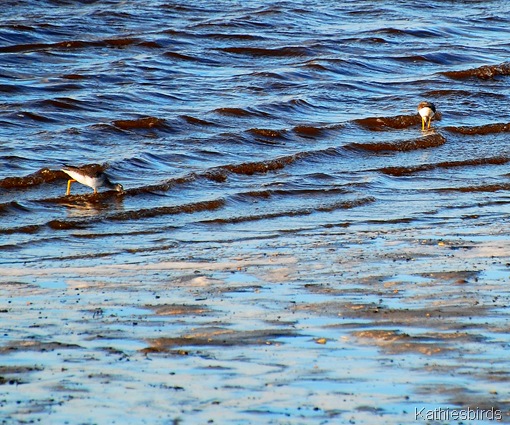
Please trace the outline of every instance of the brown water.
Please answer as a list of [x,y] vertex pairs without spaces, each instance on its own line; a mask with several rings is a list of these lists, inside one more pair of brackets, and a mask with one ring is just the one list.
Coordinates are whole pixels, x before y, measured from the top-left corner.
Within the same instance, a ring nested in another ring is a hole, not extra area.
[[[421,2],[382,1],[204,2],[77,1],[3,2],[0,29],[1,82],[0,133],[0,260],[3,334],[0,362],[0,405],[5,423],[54,419],[50,423],[207,423],[415,423],[414,407],[496,407],[508,413],[508,280],[509,146],[510,4],[501,1]],[[102,191],[98,196],[75,182],[72,196],[65,196],[66,176],[59,169],[64,164],[101,163],[113,181],[122,183],[126,193]],[[438,110],[431,130],[422,133],[416,107],[422,99],[434,102]]]

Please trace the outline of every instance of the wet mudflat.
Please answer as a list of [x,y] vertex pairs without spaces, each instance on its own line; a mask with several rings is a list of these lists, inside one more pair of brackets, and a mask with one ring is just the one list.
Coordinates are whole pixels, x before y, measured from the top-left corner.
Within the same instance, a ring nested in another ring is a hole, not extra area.
[[[282,238],[217,244],[199,243],[188,250],[193,260],[167,254],[129,256],[120,261],[76,266],[70,260],[66,268],[2,269],[12,282],[2,286],[4,341],[1,351],[2,407],[5,422],[112,423],[431,423],[417,417],[416,409],[493,409],[501,412],[503,422],[509,421],[508,386],[508,279],[510,272],[507,255],[510,240],[495,228],[489,236],[480,239],[477,232],[455,230],[437,235],[433,228],[414,229],[403,226],[373,225],[371,230],[355,226],[296,232]],[[82,412],[77,422],[76,409]]]
[[[0,319],[0,423],[146,424],[324,424],[509,423],[508,313],[510,180],[508,53],[510,5],[502,1],[422,2],[380,1],[206,2],[45,0],[27,6],[21,1],[4,1],[0,32]],[[126,189],[122,193],[101,189],[99,194],[75,182],[71,196],[65,196],[67,180],[61,165],[95,164]],[[423,100],[436,103],[437,112],[428,131],[422,131],[416,105]],[[470,417],[447,417],[444,412],[470,413]]]

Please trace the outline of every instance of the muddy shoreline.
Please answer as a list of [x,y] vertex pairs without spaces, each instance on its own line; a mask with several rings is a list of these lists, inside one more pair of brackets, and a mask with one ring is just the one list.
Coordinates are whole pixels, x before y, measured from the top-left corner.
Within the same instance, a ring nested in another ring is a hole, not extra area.
[[[429,229],[410,229],[401,226],[386,226],[384,232],[349,228],[303,231],[273,240],[258,239],[235,244],[195,244],[188,260],[179,259],[176,250],[135,258],[104,258],[101,265],[75,265],[69,260],[54,268],[1,267],[3,341],[0,350],[0,382],[3,423],[49,423],[183,423],[421,423],[413,416],[416,408],[474,409],[491,408],[502,412],[502,422],[510,422],[507,381],[510,373],[508,356],[509,240],[502,232],[482,237],[478,234],[446,234],[432,238]],[[72,413],[79,407],[81,422]]]

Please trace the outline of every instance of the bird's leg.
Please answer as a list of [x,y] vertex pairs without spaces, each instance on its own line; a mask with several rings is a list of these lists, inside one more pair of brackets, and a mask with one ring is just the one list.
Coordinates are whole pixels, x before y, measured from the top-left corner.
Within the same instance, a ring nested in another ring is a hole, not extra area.
[[426,118],[425,117],[421,117],[422,123],[422,131],[426,130],[425,129],[425,122]]
[[71,185],[72,183],[76,181],[77,180],[71,179],[69,181],[68,179],[67,192],[66,190],[66,195],[70,195]]
[[432,117],[429,117],[428,122],[428,127],[426,128],[430,129]]
[[97,188],[94,188],[94,194],[97,194],[98,192]]

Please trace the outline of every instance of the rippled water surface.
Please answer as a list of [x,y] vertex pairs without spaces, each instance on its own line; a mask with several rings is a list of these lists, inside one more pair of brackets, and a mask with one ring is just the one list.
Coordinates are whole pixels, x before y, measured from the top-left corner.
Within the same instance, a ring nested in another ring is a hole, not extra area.
[[[343,1],[242,2],[228,1],[44,1],[37,2],[3,1],[0,28],[0,254],[4,283],[37,281],[30,270],[46,270],[57,277],[60,268],[138,263],[147,265],[165,259],[201,261],[223,255],[230,258],[255,243],[257,252],[298,245],[311,261],[297,282],[313,275],[313,259],[329,262],[328,251],[318,254],[313,245],[343,229],[355,238],[367,231],[382,234],[401,229],[406,238],[470,234],[473,240],[508,224],[509,201],[510,121],[508,110],[510,91],[510,3],[499,1]],[[124,194],[103,189],[95,196],[90,188],[74,183],[71,196],[65,196],[67,177],[60,169],[63,164],[81,165],[99,163],[113,180],[124,185]],[[423,100],[434,102],[438,110],[430,130],[422,131],[416,105]],[[63,284],[45,280],[40,287],[59,289]],[[392,275],[391,264],[385,264],[379,274]],[[7,274],[26,270],[15,279]]]
[[[500,2],[433,2],[425,9],[420,2],[363,2],[261,3],[247,5],[229,2],[173,3],[152,1],[144,2],[46,2],[28,9],[24,3],[13,2],[4,15],[1,30],[2,81],[1,186],[2,233],[9,237],[1,252],[8,262],[40,260],[39,250],[44,250],[47,260],[59,258],[72,229],[99,236],[78,251],[83,255],[110,253],[113,239],[117,250],[147,246],[151,234],[166,228],[165,237],[181,240],[193,229],[222,240],[249,231],[262,235],[295,228],[381,219],[412,219],[417,225],[430,218],[430,209],[446,209],[452,201],[456,206],[477,207],[490,190],[507,188],[508,77],[508,6]],[[64,162],[77,165],[96,163],[107,165],[109,174],[127,188],[125,195],[90,197],[91,189],[74,186],[74,197],[65,197],[65,175],[58,171]],[[422,133],[415,107],[423,98],[435,102],[441,114],[432,131]],[[36,251],[23,247],[28,235]]]

